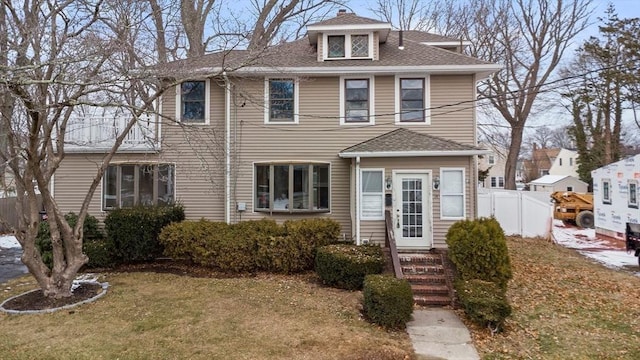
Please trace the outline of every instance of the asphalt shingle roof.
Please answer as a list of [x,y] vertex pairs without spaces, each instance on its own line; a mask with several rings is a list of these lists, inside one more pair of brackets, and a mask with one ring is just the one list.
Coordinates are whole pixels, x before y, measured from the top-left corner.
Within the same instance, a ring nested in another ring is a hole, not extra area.
[[354,13],[339,13],[336,17],[332,18],[312,24],[307,25],[310,27],[317,26],[350,25],[377,24],[385,25],[389,23],[382,21],[364,17],[358,16]]
[[435,151],[439,152],[482,151],[486,151],[478,147],[467,145],[432,135],[419,133],[403,128],[399,128],[392,131],[365,141],[342,150],[340,154],[357,153],[398,152],[426,152]]

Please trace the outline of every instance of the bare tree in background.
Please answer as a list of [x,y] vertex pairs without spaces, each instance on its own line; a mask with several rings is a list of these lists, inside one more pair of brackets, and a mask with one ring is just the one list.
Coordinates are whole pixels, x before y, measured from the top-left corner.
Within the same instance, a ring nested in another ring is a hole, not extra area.
[[515,179],[518,157],[526,124],[542,91],[559,64],[565,52],[575,39],[589,24],[589,17],[591,13],[591,0],[472,0],[463,3],[437,2],[425,17],[432,20],[426,30],[439,32],[443,35],[469,40],[473,43],[467,50],[469,55],[491,62],[505,65],[504,69],[483,80],[479,87],[479,95],[492,105],[510,127],[510,143],[505,172],[505,189],[515,189]]

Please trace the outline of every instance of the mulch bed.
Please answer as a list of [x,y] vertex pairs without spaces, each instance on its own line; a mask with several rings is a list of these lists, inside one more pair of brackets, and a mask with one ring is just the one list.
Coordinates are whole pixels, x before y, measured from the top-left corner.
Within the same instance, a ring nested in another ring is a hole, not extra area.
[[42,291],[34,291],[23,294],[5,303],[3,307],[8,310],[24,311],[52,309],[64,306],[78,303],[91,298],[99,294],[102,290],[101,284],[95,283],[82,283],[73,291],[72,296],[58,299],[49,298],[44,296]]

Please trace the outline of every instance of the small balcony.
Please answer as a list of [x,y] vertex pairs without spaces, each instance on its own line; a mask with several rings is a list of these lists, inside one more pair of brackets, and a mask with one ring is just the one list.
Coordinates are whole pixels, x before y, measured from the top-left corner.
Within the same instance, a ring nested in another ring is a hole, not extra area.
[[[98,153],[109,151],[115,142],[116,137],[121,133],[128,123],[130,118],[122,116],[118,117],[79,117],[69,120],[65,137],[65,151],[69,153],[81,152]],[[160,150],[159,131],[159,124],[154,115],[142,115],[130,130],[119,148],[118,152],[156,152]]]

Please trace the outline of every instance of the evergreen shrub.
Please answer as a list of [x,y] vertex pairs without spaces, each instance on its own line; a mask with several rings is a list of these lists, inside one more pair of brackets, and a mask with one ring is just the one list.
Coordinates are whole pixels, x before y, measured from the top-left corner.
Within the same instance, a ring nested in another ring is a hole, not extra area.
[[366,275],[363,287],[363,312],[366,318],[371,322],[382,326],[386,328],[395,329],[404,328],[407,322],[411,319],[411,315],[413,310],[413,296],[410,285],[406,279],[398,279],[388,275]]
[[358,290],[362,289],[365,276],[371,274],[378,274],[382,273],[384,266],[384,257],[382,249],[376,245],[333,244],[324,246],[317,249],[315,264],[315,270],[323,283],[329,286],[350,290]]

